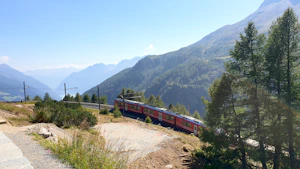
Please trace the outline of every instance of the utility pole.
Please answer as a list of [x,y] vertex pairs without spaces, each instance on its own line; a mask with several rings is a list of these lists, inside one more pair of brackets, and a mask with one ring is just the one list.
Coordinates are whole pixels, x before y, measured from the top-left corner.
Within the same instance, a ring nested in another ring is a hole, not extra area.
[[64,101],[66,101],[66,83],[64,83],[64,88],[65,94]]
[[98,92],[98,98],[99,110],[99,112],[101,107],[100,98],[100,87],[99,86],[97,87],[98,91],[97,94]]
[[125,89],[122,90],[123,98],[123,116],[125,112],[124,113],[125,105]]
[[24,91],[24,99],[26,103],[26,92],[25,81],[23,81]]

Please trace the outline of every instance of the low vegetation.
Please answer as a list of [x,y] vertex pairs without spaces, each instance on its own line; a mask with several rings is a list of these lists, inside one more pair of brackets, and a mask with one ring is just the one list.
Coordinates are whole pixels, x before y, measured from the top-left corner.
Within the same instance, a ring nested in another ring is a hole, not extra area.
[[102,110],[101,109],[100,114],[108,115],[109,113],[108,109],[106,108]]
[[145,120],[146,123],[152,123],[152,120],[148,115]]
[[97,120],[95,116],[91,113],[82,108],[80,104],[70,104],[62,102],[50,101],[46,101],[42,102],[36,102],[35,104],[34,113],[32,117],[31,115],[31,122],[36,123],[53,123],[57,125],[59,127],[65,127],[67,128],[73,126],[79,126],[83,121],[87,122],[89,126],[94,126],[97,122]]
[[113,114],[115,118],[121,117],[122,115],[122,114],[117,105],[115,105],[114,108]]
[[127,163],[128,157],[121,152],[122,149],[120,148],[120,152],[112,152],[106,145],[105,141],[103,137],[101,137],[99,133],[95,131],[91,132],[83,131],[77,131],[74,133],[74,137],[71,143],[64,140],[60,140],[57,144],[53,142],[47,140],[36,134],[33,136],[39,141],[41,145],[55,153],[59,158],[73,166],[74,168],[79,169],[85,168],[86,169],[122,169],[127,167]]
[[18,107],[14,104],[7,103],[1,102],[0,103],[0,109],[5,110],[9,112],[13,113],[17,115],[25,115],[27,116],[31,114],[32,113],[28,110],[24,108],[20,107]]

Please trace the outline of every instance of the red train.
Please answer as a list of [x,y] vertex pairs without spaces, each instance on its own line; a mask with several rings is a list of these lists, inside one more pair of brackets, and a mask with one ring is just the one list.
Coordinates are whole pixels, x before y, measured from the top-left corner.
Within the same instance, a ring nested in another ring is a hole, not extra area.
[[[166,109],[152,106],[140,102],[129,100],[125,100],[125,111],[132,112],[137,114],[151,117],[152,120],[155,120],[161,123],[171,127],[179,129],[185,131],[189,133],[193,133],[198,136],[198,132],[201,128],[205,127],[204,123],[202,121],[189,116],[184,115],[180,115]],[[123,100],[121,99],[116,99],[113,103],[118,105],[119,109],[124,109]]]

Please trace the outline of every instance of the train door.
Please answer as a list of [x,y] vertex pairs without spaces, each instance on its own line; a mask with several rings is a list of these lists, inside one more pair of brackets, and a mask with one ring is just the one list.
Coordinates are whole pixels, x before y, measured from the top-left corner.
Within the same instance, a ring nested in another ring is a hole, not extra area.
[[125,103],[125,111],[128,111],[128,104]]
[[197,131],[197,125],[194,125],[194,134],[197,135],[198,134]]
[[159,112],[159,121],[162,121],[162,113]]

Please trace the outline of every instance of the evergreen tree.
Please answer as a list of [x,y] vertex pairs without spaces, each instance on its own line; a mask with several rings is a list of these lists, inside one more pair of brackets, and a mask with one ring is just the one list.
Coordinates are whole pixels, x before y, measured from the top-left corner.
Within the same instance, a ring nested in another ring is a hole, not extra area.
[[86,102],[91,102],[91,99],[89,95],[87,94],[85,94],[83,98],[83,101]]
[[31,99],[29,95],[27,95],[26,98],[27,101],[30,101]]
[[[247,138],[243,131],[246,131],[248,127],[244,119],[248,118],[248,114],[245,110],[243,104],[243,91],[242,87],[246,84],[242,81],[241,81],[233,76],[223,74],[222,78],[215,81],[209,89],[209,93],[211,101],[204,100],[206,107],[206,115],[205,119],[207,126],[213,130],[219,129],[223,129],[226,133],[226,140],[230,140],[231,144],[236,146],[230,147],[224,147],[224,151],[232,152],[232,151],[236,152],[235,157],[231,157],[233,162],[241,159],[242,164],[241,168],[246,169],[248,166],[246,151],[245,141]],[[211,140],[208,138],[204,137],[202,139],[206,140],[210,140],[209,143],[214,143],[215,140]],[[220,143],[220,147],[224,144]]]
[[156,99],[154,95],[152,94],[151,94],[148,100],[147,104],[152,105],[150,106],[155,106]]
[[[290,168],[296,168],[295,151],[294,145],[295,143],[295,116],[292,110],[298,108],[297,102],[299,95],[298,87],[299,81],[299,60],[300,56],[299,52],[299,48],[300,36],[299,38],[300,30],[299,22],[294,12],[290,7],[284,13],[282,17],[278,18],[276,22],[273,23],[269,32],[269,36],[267,48],[267,60],[266,64],[267,80],[267,88],[273,93],[275,93],[278,100],[278,102],[283,102],[287,104],[288,108],[282,109],[282,112],[277,113],[277,121],[272,124],[276,126],[277,133],[275,137],[279,134],[283,125],[285,126],[287,131],[288,137],[288,141],[287,141],[290,160]],[[276,151],[275,149],[274,162],[274,168],[280,168],[280,161],[282,142],[281,140],[274,140]]]
[[107,96],[101,96],[100,99],[100,103],[103,104],[107,104]]
[[96,94],[93,94],[91,100],[92,103],[98,103],[98,98]]
[[158,107],[163,108],[164,107],[164,103],[159,95],[156,97],[155,106]]
[[168,109],[173,111],[174,107],[175,106],[171,103],[168,107]]
[[42,101],[41,97],[40,97],[37,95],[36,95],[33,100],[39,102],[41,102]]
[[200,120],[201,118],[199,112],[197,110],[193,113],[193,117]]
[[46,93],[45,94],[43,100],[43,101],[48,102],[48,101],[52,101],[52,99],[49,94],[48,92]]
[[227,71],[238,77],[244,77],[248,82],[248,88],[247,92],[248,96],[245,100],[250,112],[254,115],[248,120],[257,122],[254,127],[255,129],[255,137],[259,142],[260,161],[261,161],[263,169],[267,169],[266,160],[266,155],[265,151],[264,140],[263,121],[261,117],[260,108],[259,92],[258,88],[262,81],[262,77],[264,58],[264,53],[265,35],[258,35],[257,30],[253,22],[250,22],[244,31],[246,35],[240,34],[240,41],[236,41],[236,43],[233,51],[230,52],[230,53],[234,61],[227,63]]
[[82,102],[82,98],[80,94],[77,92],[75,97],[75,101],[78,102]]

